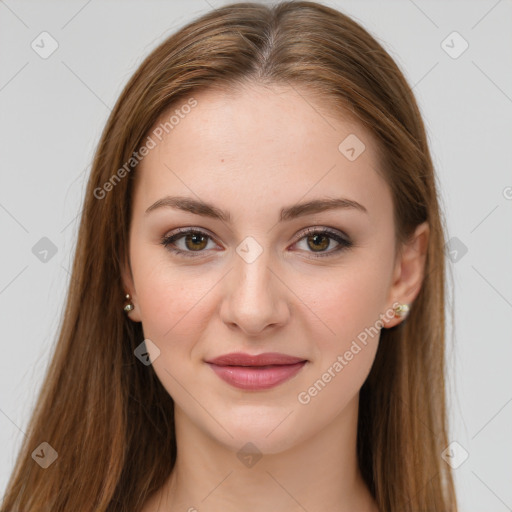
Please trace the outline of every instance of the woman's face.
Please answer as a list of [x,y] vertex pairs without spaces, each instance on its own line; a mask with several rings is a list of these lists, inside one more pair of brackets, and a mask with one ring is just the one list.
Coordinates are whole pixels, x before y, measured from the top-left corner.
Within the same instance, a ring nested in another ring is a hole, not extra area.
[[[375,169],[379,167],[373,140],[360,126],[326,115],[309,95],[294,88],[253,86],[228,93],[209,91],[192,95],[197,103],[186,101],[163,118],[163,123],[175,114],[166,131],[155,125],[149,151],[137,169],[130,237],[131,276],[123,274],[126,287],[135,306],[129,317],[141,322],[155,372],[174,400],[176,414],[207,435],[236,450],[250,440],[262,453],[276,453],[299,443],[355,410],[359,391],[372,366],[382,326],[390,327],[399,322],[390,309],[398,301],[411,303],[419,289],[413,257],[402,263],[396,258],[392,200],[388,186]],[[234,352],[248,354],[277,353],[292,356],[305,363],[283,365],[245,368],[210,364],[211,359]],[[315,201],[340,200],[337,208],[314,207]],[[196,234],[179,233],[192,228]]]

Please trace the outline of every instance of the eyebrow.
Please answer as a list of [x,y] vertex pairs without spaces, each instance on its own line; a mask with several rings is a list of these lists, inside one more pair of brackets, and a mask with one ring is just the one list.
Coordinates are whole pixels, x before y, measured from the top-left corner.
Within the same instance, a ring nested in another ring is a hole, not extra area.
[[[158,200],[146,209],[145,213],[146,215],[153,211],[164,207],[177,209],[194,214],[220,220],[227,223],[231,222],[231,216],[229,212],[222,210],[211,204],[203,201],[199,201],[189,197],[179,196],[167,196]],[[316,199],[283,208],[280,213],[279,222],[286,221],[299,217],[334,209],[355,209],[368,214],[366,207],[355,201],[344,198],[329,198],[327,199]]]

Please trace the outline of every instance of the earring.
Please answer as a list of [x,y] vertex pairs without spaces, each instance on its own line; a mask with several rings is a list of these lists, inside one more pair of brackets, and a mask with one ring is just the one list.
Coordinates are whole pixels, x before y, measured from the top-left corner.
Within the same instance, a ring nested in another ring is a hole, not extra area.
[[400,317],[405,317],[408,313],[410,310],[409,306],[406,304],[398,304],[398,305],[394,307],[394,310],[395,316]]
[[[135,308],[134,307],[133,303],[130,302],[124,306],[124,311],[127,312],[131,311]],[[130,294],[126,294],[125,298],[128,300],[130,300]]]

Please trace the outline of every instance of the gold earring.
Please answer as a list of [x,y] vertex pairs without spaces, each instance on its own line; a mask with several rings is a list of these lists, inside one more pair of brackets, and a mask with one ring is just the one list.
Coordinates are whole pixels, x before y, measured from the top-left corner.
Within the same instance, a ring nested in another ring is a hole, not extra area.
[[407,315],[410,310],[410,307],[406,304],[398,304],[398,305],[394,307],[394,310],[395,316],[399,317],[403,317]]
[[[130,302],[124,306],[124,311],[127,312],[131,311],[134,309],[134,305]],[[130,300],[130,294],[126,294],[125,298],[128,300]]]

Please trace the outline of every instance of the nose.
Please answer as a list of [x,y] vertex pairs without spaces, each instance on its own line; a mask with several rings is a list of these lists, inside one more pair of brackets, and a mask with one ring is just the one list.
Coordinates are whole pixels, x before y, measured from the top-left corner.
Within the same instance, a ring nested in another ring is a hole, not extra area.
[[283,282],[278,270],[271,268],[272,264],[269,260],[268,251],[264,251],[256,260],[249,263],[236,254],[234,260],[234,268],[228,275],[224,283],[224,289],[223,302],[221,308],[221,316],[224,323],[233,329],[240,329],[246,336],[257,336],[272,327],[275,329],[286,324],[290,315],[289,301],[291,293]]

